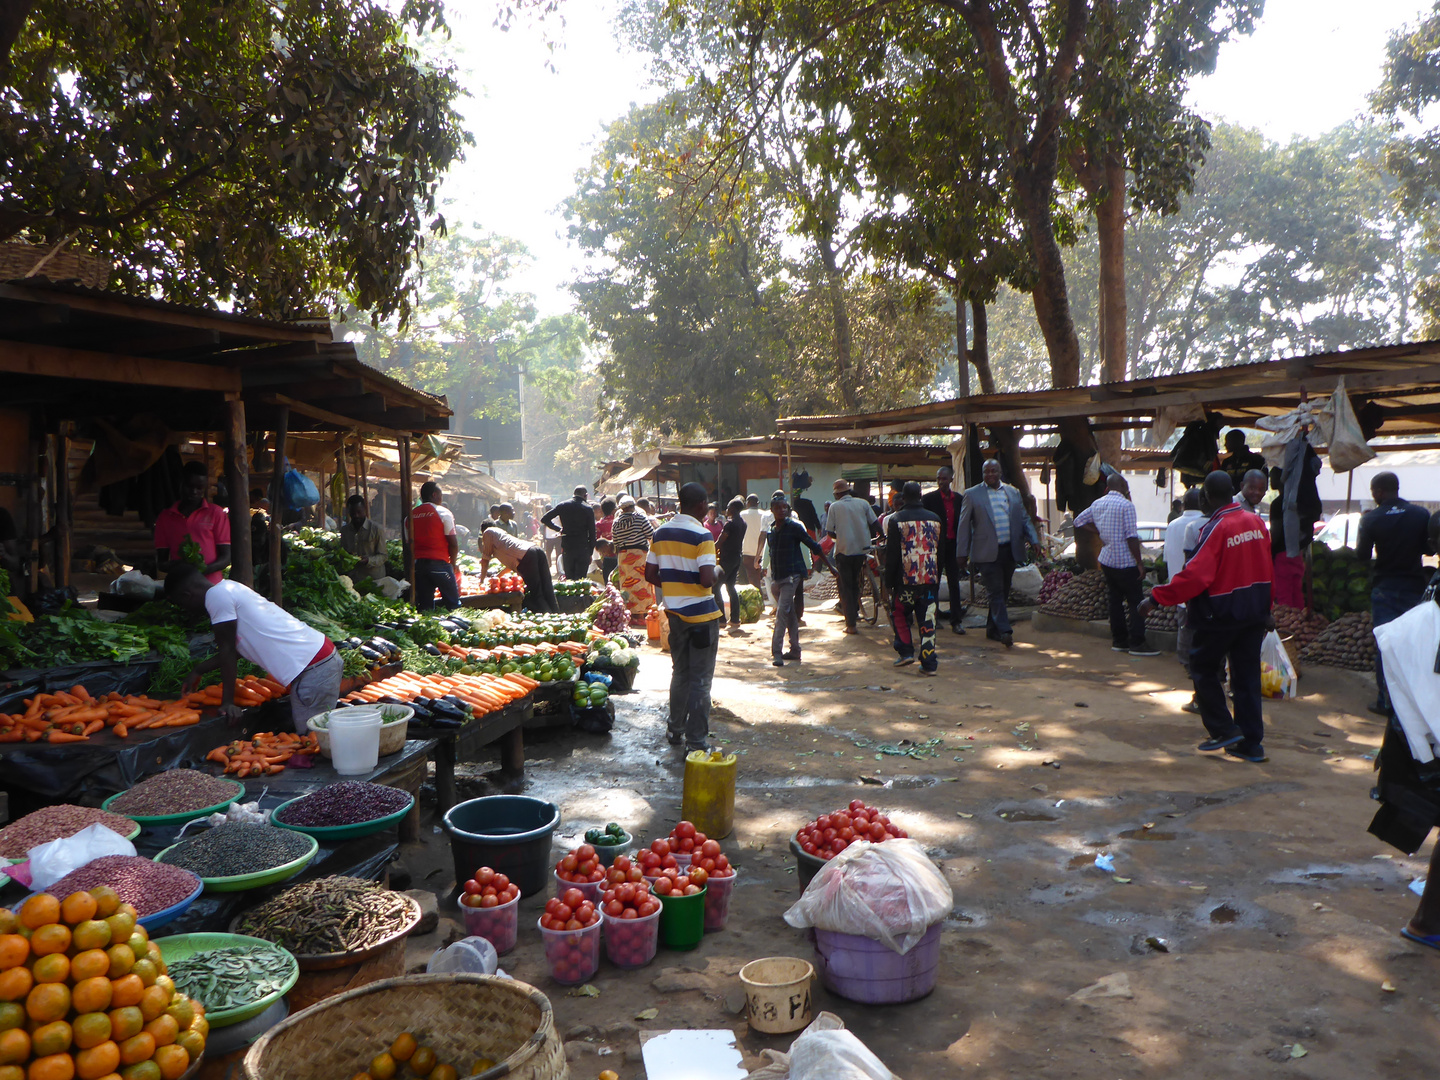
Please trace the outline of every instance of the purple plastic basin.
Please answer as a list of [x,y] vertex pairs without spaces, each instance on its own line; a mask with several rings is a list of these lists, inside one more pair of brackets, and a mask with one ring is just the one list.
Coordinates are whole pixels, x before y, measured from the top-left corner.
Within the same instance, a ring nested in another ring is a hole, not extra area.
[[931,926],[918,944],[905,955],[898,954],[880,942],[861,936],[814,929],[818,971],[824,985],[833,993],[853,1001],[865,1003],[901,1003],[921,998],[933,990],[938,972],[941,924]]

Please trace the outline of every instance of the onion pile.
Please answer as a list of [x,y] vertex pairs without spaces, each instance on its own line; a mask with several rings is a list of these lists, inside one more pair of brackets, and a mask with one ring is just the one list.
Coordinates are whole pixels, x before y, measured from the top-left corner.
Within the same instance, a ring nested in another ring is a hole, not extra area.
[[621,593],[613,586],[607,586],[599,598],[599,609],[594,620],[595,627],[604,634],[620,633],[628,629],[630,621],[629,613]]
[[1038,598],[1038,603],[1042,605],[1049,604],[1063,586],[1073,579],[1074,575],[1071,571],[1060,569],[1052,571],[1044,577],[1041,589]]

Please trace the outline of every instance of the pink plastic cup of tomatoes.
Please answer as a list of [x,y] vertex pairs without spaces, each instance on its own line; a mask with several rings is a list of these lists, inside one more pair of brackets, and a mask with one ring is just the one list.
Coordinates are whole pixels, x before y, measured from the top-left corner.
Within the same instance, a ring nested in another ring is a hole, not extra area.
[[518,934],[518,918],[519,888],[505,876],[488,867],[480,867],[473,878],[464,883],[459,899],[462,914],[468,934],[488,939],[500,955],[514,949]]

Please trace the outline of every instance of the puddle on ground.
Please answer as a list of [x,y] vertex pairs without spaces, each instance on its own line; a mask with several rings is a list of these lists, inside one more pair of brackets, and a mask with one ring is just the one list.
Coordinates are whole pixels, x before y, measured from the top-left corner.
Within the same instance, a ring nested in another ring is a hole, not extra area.
[[1228,904],[1222,904],[1210,910],[1209,918],[1212,923],[1226,925],[1235,923],[1241,914]]
[[1130,840],[1147,841],[1172,841],[1178,838],[1176,833],[1152,829],[1131,829],[1123,831],[1118,834],[1119,838]]
[[1036,810],[1023,809],[1007,810],[1009,811],[997,811],[997,816],[1004,820],[1011,822],[1036,822],[1040,821],[1051,822],[1060,820],[1059,815]]
[[1094,857],[1086,854],[1080,854],[1072,857],[1066,864],[1066,868],[1072,870],[1080,869],[1094,866]]

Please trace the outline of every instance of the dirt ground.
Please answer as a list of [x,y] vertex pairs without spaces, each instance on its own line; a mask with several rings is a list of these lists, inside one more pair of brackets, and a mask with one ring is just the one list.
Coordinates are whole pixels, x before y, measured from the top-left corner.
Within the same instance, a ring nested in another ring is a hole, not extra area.
[[[1368,835],[1373,758],[1383,723],[1365,711],[1373,679],[1323,667],[1304,671],[1299,701],[1266,703],[1267,765],[1197,753],[1201,724],[1179,708],[1190,695],[1173,654],[1147,660],[1112,653],[1104,640],[1017,627],[1015,649],[941,629],[939,677],[893,668],[888,632],[872,627],[842,638],[838,616],[812,609],[803,633],[804,663],[771,668],[767,621],[721,641],[712,735],[741,756],[735,832],[724,845],[741,870],[728,927],[688,954],[662,951],[650,967],[625,973],[602,962],[593,997],[574,996],[549,979],[534,926],[545,897],[523,901],[520,945],[501,965],[551,995],[577,1080],[613,1067],[624,1080],[641,1077],[639,1029],[733,1028],[747,1057],[790,1041],[748,1032],[736,972],[748,960],[776,954],[812,958],[811,945],[781,917],[800,892],[786,841],[806,821],[859,797],[886,810],[931,852],[954,888],[955,909],[943,932],[940,982],[928,998],[902,1006],[857,1006],[817,988],[815,1008],[832,1010],[901,1077],[1060,1078],[1415,1078],[1434,1074],[1440,1045],[1440,958],[1397,937],[1418,900],[1406,887],[1424,873],[1430,847],[1408,859]],[[621,698],[610,737],[570,734],[528,742],[526,792],[556,801],[564,810],[556,858],[589,826],[617,819],[643,839],[666,835],[680,815],[682,759],[663,741],[668,657],[647,648],[635,693]],[[427,841],[402,854],[416,885],[447,895],[454,883],[445,837],[427,831]],[[909,758],[877,751],[906,741],[922,748]],[[449,924],[411,949],[417,963]],[[1095,868],[1097,854],[1114,858],[1114,874]]]

